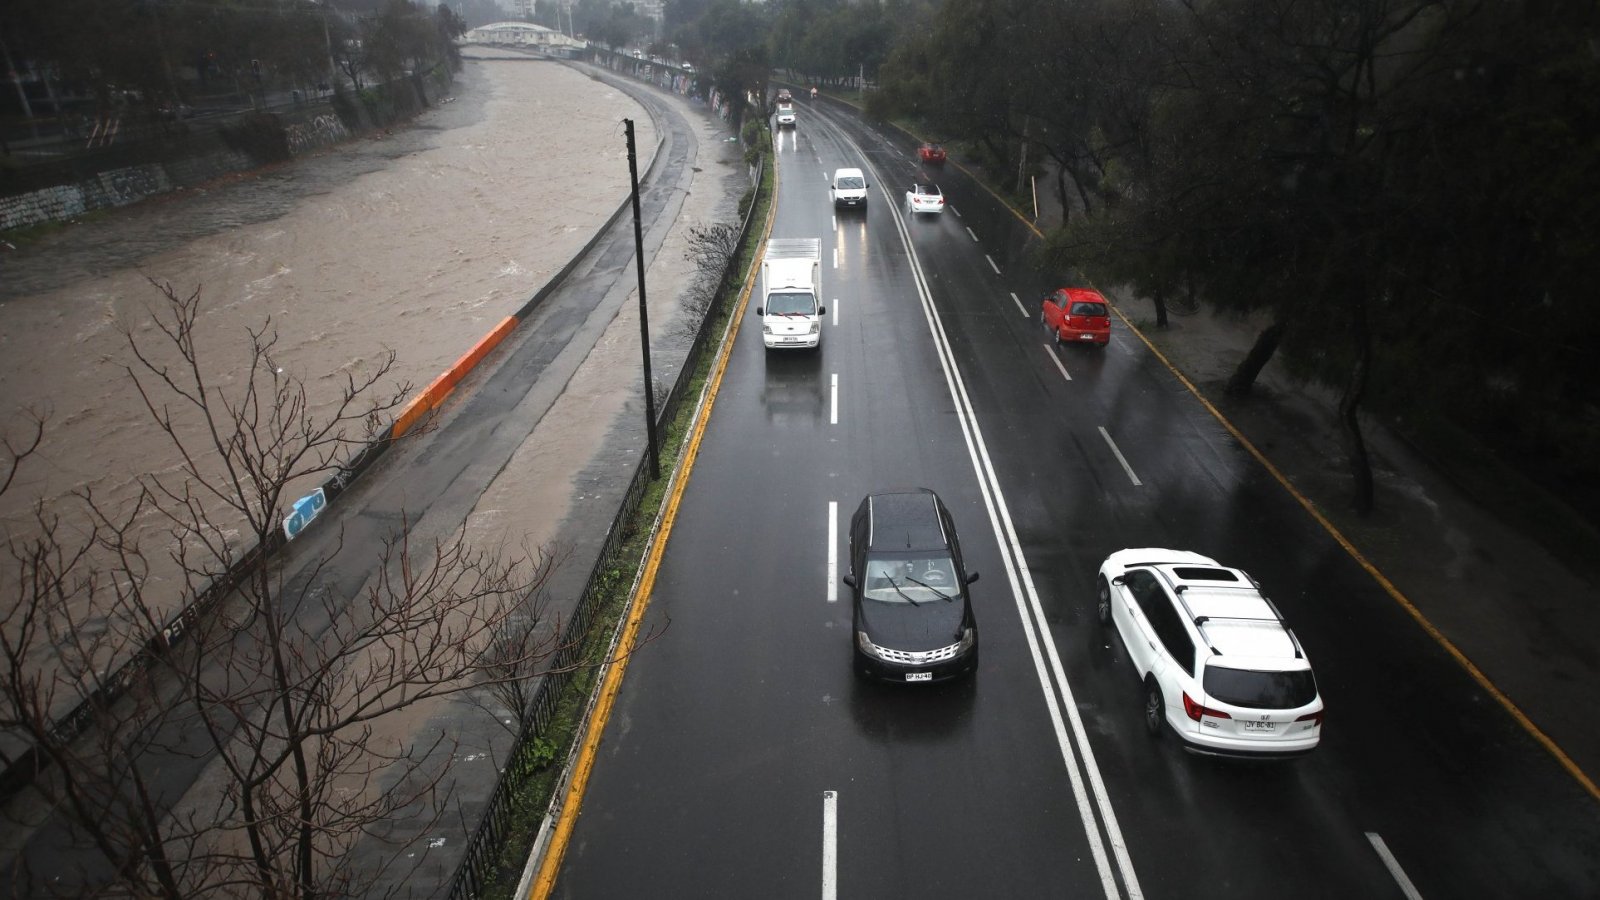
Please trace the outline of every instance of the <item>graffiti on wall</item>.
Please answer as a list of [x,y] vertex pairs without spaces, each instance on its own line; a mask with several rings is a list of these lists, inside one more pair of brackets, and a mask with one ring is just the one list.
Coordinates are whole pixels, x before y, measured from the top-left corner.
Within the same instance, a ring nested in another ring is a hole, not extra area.
[[326,112],[307,121],[288,125],[286,131],[289,149],[292,154],[299,154],[315,148],[330,145],[348,137],[348,131],[336,115]]

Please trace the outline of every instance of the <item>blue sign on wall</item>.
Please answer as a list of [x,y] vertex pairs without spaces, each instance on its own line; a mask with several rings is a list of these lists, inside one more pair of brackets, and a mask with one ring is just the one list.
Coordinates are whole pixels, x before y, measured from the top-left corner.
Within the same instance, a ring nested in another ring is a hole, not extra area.
[[325,491],[319,487],[311,494],[297,500],[293,505],[293,512],[283,521],[283,527],[286,538],[292,540],[326,507]]

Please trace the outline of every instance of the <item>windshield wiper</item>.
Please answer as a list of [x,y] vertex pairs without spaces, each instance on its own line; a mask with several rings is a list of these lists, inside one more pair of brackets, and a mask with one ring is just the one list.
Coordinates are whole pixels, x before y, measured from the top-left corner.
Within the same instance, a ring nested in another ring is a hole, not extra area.
[[908,575],[905,579],[912,583],[931,591],[942,599],[948,602],[952,601],[953,597],[947,595],[940,590],[931,586]]
[[[885,576],[896,592],[909,603],[915,607],[921,606],[920,604],[903,591],[899,585],[892,576],[886,576]],[[907,576],[908,580],[916,581],[911,579]]]

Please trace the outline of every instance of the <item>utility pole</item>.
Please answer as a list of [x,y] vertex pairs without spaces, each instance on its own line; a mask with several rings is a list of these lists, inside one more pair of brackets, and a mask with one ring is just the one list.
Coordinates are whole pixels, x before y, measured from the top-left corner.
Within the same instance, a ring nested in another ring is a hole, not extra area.
[[642,234],[634,124],[633,119],[624,119],[631,186],[631,195],[634,226],[641,338],[647,433],[652,480],[660,479],[660,465],[657,445],[653,379],[652,379]]
[[322,10],[322,20],[329,71],[328,84],[330,88],[337,82],[337,70],[331,44],[331,37],[328,19],[328,9],[331,4],[332,0],[322,0],[321,6]]
[[0,37],[0,55],[3,55],[5,65],[10,80],[14,86],[22,109],[28,121],[33,138],[39,138],[37,122],[35,118],[20,76],[16,69],[4,39]]

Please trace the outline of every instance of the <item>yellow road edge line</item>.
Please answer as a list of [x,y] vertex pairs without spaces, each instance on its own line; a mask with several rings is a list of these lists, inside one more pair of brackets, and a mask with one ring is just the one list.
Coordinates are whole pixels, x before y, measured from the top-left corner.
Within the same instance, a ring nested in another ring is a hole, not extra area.
[[[1152,342],[1114,302],[1112,308],[1130,331],[1137,336],[1178,380],[1277,481],[1394,600],[1487,692],[1596,800],[1600,800],[1600,787],[1541,729],[1462,651],[1325,517],[1310,499],[1301,494],[1270,460],[1244,436]],[[1045,237],[1038,227],[970,170],[954,160],[947,159],[1010,211],[1039,238]],[[923,140],[904,129],[914,139]]]
[[[1304,496],[1258,448],[1198,390],[1196,386],[1173,364],[1115,303],[1111,303],[1119,318],[1184,386],[1224,427],[1387,593],[1492,697],[1596,800],[1600,800],[1600,786],[1548,735],[1540,728],[1461,650],[1327,519],[1310,499]],[[1043,233],[1018,210],[965,167],[955,164],[1042,239]]]
[[685,450],[679,460],[679,474],[663,512],[662,522],[648,552],[643,572],[629,603],[631,611],[617,646],[623,649],[616,660],[607,666],[599,699],[586,726],[584,739],[562,802],[560,817],[528,895],[531,900],[545,900],[552,891],[577,818],[604,731],[620,687],[644,613],[648,607],[654,581],[718,391],[744,313],[762,262],[767,237],[771,232],[776,206],[778,171],[774,154],[774,191],[765,226],[739,299],[729,323],[729,336],[724,340],[707,386],[706,395]]
[[1461,650],[1371,562],[1366,558],[1316,506],[1314,502],[1302,494],[1274,464],[1227,418],[1196,387],[1127,316],[1114,302],[1111,306],[1124,323],[1180,382],[1362,568],[1486,691],[1596,800],[1600,800],[1600,787],[1544,732]]
[[[1153,343],[1116,304],[1112,303],[1112,307],[1123,322],[1185,387],[1280,484],[1391,597],[1486,691],[1596,800],[1600,800],[1600,787],[1541,729],[1446,636],[1321,513],[1310,499],[1301,494],[1270,460],[1244,436]],[[1012,213],[1037,236],[1043,238],[1043,233],[1018,210],[959,162],[949,160]]]

